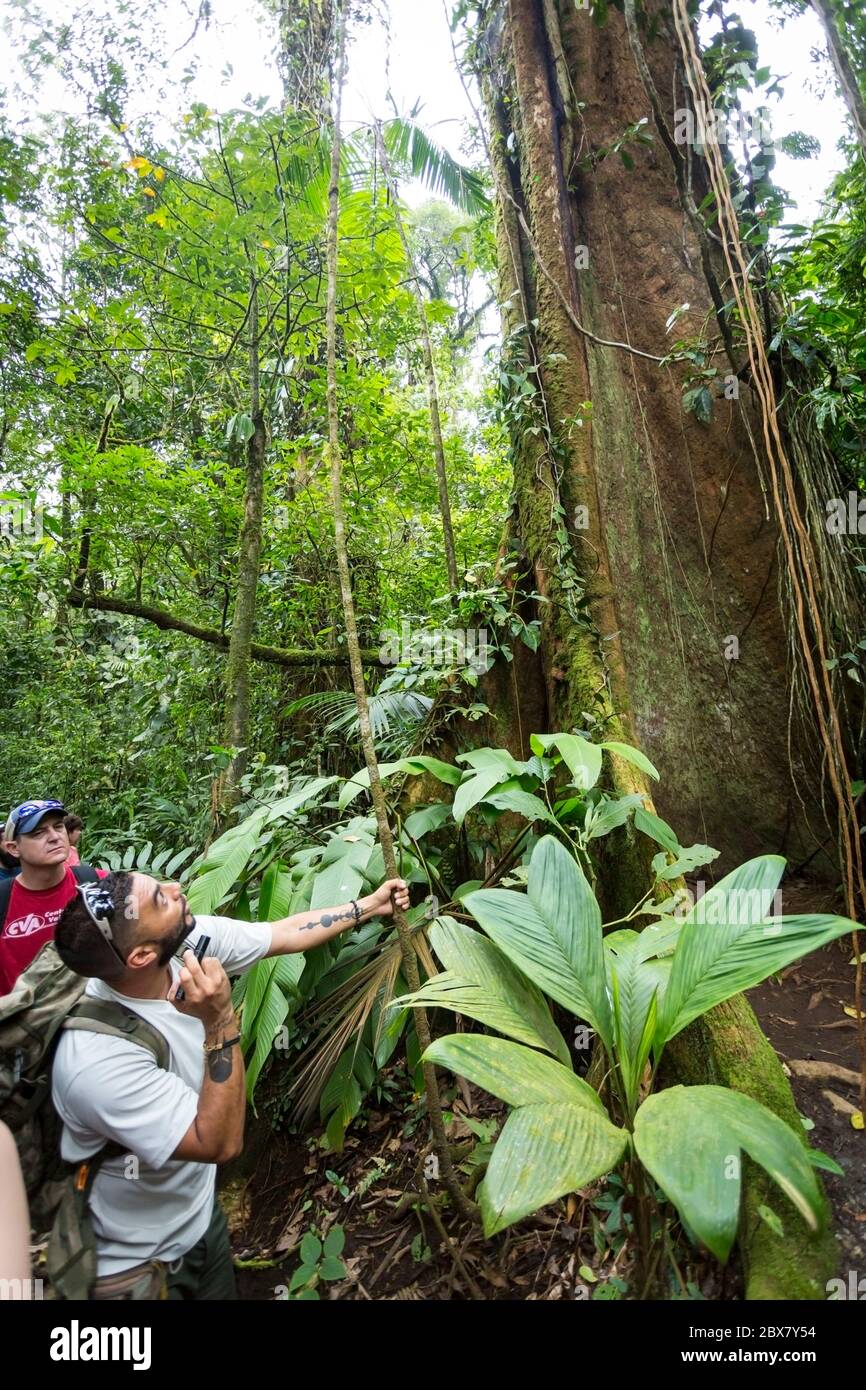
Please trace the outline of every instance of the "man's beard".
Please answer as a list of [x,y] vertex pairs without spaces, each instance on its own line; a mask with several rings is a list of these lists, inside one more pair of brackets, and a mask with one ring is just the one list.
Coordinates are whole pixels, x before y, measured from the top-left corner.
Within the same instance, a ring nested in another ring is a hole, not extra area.
[[187,925],[186,918],[187,910],[185,900],[181,913],[181,921],[175,932],[164,942],[158,961],[161,967],[167,966],[181,944],[195,928],[196,924],[195,916],[191,915],[191,921]]

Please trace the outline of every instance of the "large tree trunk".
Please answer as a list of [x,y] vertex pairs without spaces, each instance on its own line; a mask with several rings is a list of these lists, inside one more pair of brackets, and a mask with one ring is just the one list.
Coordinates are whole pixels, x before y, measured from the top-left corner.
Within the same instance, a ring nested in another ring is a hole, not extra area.
[[[503,249],[504,291],[513,293],[513,245],[524,275],[527,320],[538,319],[533,345],[546,398],[567,543],[557,544],[552,478],[540,484],[534,455],[552,452],[522,443],[518,465],[519,526],[542,591],[563,581],[563,563],[573,563],[584,583],[615,709],[631,713],[635,735],[662,773],[658,804],[683,836],[714,843],[729,864],[768,848],[789,852],[797,846],[798,809],[788,766],[786,640],[777,594],[776,539],[736,400],[717,399],[710,425],[683,411],[681,372],[619,348],[600,347],[576,330],[573,317],[598,338],[626,343],[661,358],[677,338],[698,337],[712,308],[699,250],[679,201],[670,163],[661,146],[631,145],[633,172],[605,150],[650,109],[619,13],[612,11],[602,28],[574,6],[561,5],[559,23],[552,0],[511,0],[501,54],[488,81],[502,189],[513,192],[511,241]],[[550,614],[546,666],[552,719],[565,727],[586,712],[585,639],[561,609]],[[647,48],[657,87],[669,103],[675,76],[672,49],[658,42]],[[583,402],[592,402],[591,419],[581,427],[562,423],[581,415]],[[682,304],[691,305],[670,335],[665,320]],[[802,785],[809,781],[795,751],[795,770]],[[523,305],[511,299],[512,326]],[[595,156],[595,169],[580,166]]]
[[[758,852],[790,850],[807,840],[791,787],[787,742],[786,636],[777,596],[776,538],[737,401],[718,399],[709,425],[683,412],[681,370],[659,365],[673,338],[697,337],[716,318],[697,240],[682,205],[668,154],[658,145],[630,144],[631,171],[609,147],[651,110],[621,14],[611,7],[602,27],[569,0],[505,0],[488,8],[480,55],[499,210],[498,243],[508,371],[542,387],[514,431],[515,493],[514,540],[528,558],[543,605],[541,650],[550,729],[594,726],[641,744],[661,772],[658,806],[687,844],[690,837],[721,848],[726,868]],[[674,1055],[681,1076],[736,1086],[766,1102],[797,1124],[788,1083],[744,1000],[737,1000],[688,1031]],[[761,1179],[748,1172],[741,1243],[749,1296],[820,1297],[832,1263],[831,1244],[812,1240],[789,1211],[782,1243],[753,1215],[765,1195]],[[632,905],[643,890],[650,847],[642,836],[620,837],[602,866],[600,890],[606,908]],[[648,63],[671,130],[678,73],[662,17],[661,37],[647,48]],[[639,785],[634,770],[619,764],[613,778],[620,791]],[[669,336],[665,321],[680,305],[688,305]],[[794,751],[795,769],[804,786],[810,782]]]

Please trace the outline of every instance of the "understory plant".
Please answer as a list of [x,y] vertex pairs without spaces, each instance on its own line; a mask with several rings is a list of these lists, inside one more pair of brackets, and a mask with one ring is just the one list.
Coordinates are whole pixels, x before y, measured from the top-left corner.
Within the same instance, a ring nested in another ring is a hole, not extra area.
[[[463,902],[482,931],[444,915],[431,927],[430,944],[446,969],[396,1005],[448,1007],[503,1035],[458,1033],[436,1039],[425,1056],[484,1089],[511,1107],[478,1193],[485,1232],[491,1236],[547,1204],[621,1167],[634,1195],[639,1254],[648,1259],[655,1184],[675,1207],[688,1234],[724,1263],[737,1234],[743,1152],[766,1170],[813,1231],[824,1222],[824,1204],[813,1169],[832,1165],[771,1111],[750,1096],[716,1085],[656,1087],[665,1046],[686,1027],[712,1008],[853,928],[851,921],[832,915],[771,916],[785,860],[772,854],[750,860],[723,879],[679,918],[671,912],[640,932],[624,926],[605,931],[596,897],[576,856],[554,836],[546,835],[533,850],[525,892],[494,887],[468,893]],[[548,998],[585,1022],[604,1051],[606,1100],[574,1071],[568,1044],[552,1018]]]

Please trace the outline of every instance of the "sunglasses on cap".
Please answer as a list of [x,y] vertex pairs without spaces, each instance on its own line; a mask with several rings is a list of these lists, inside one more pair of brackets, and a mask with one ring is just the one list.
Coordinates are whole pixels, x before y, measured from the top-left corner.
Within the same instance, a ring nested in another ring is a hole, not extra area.
[[111,922],[116,910],[115,903],[108,889],[101,884],[85,883],[77,886],[87,913],[99,930],[112,951],[125,971],[128,964],[115,945]]

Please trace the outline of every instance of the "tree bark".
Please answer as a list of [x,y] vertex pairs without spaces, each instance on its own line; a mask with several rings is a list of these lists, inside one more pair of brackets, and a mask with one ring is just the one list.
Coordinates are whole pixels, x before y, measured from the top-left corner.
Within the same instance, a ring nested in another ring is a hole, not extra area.
[[279,32],[279,66],[283,83],[284,104],[288,108],[310,112],[323,121],[328,118],[331,83],[332,56],[335,38],[334,30],[335,10],[334,0],[277,0]]

